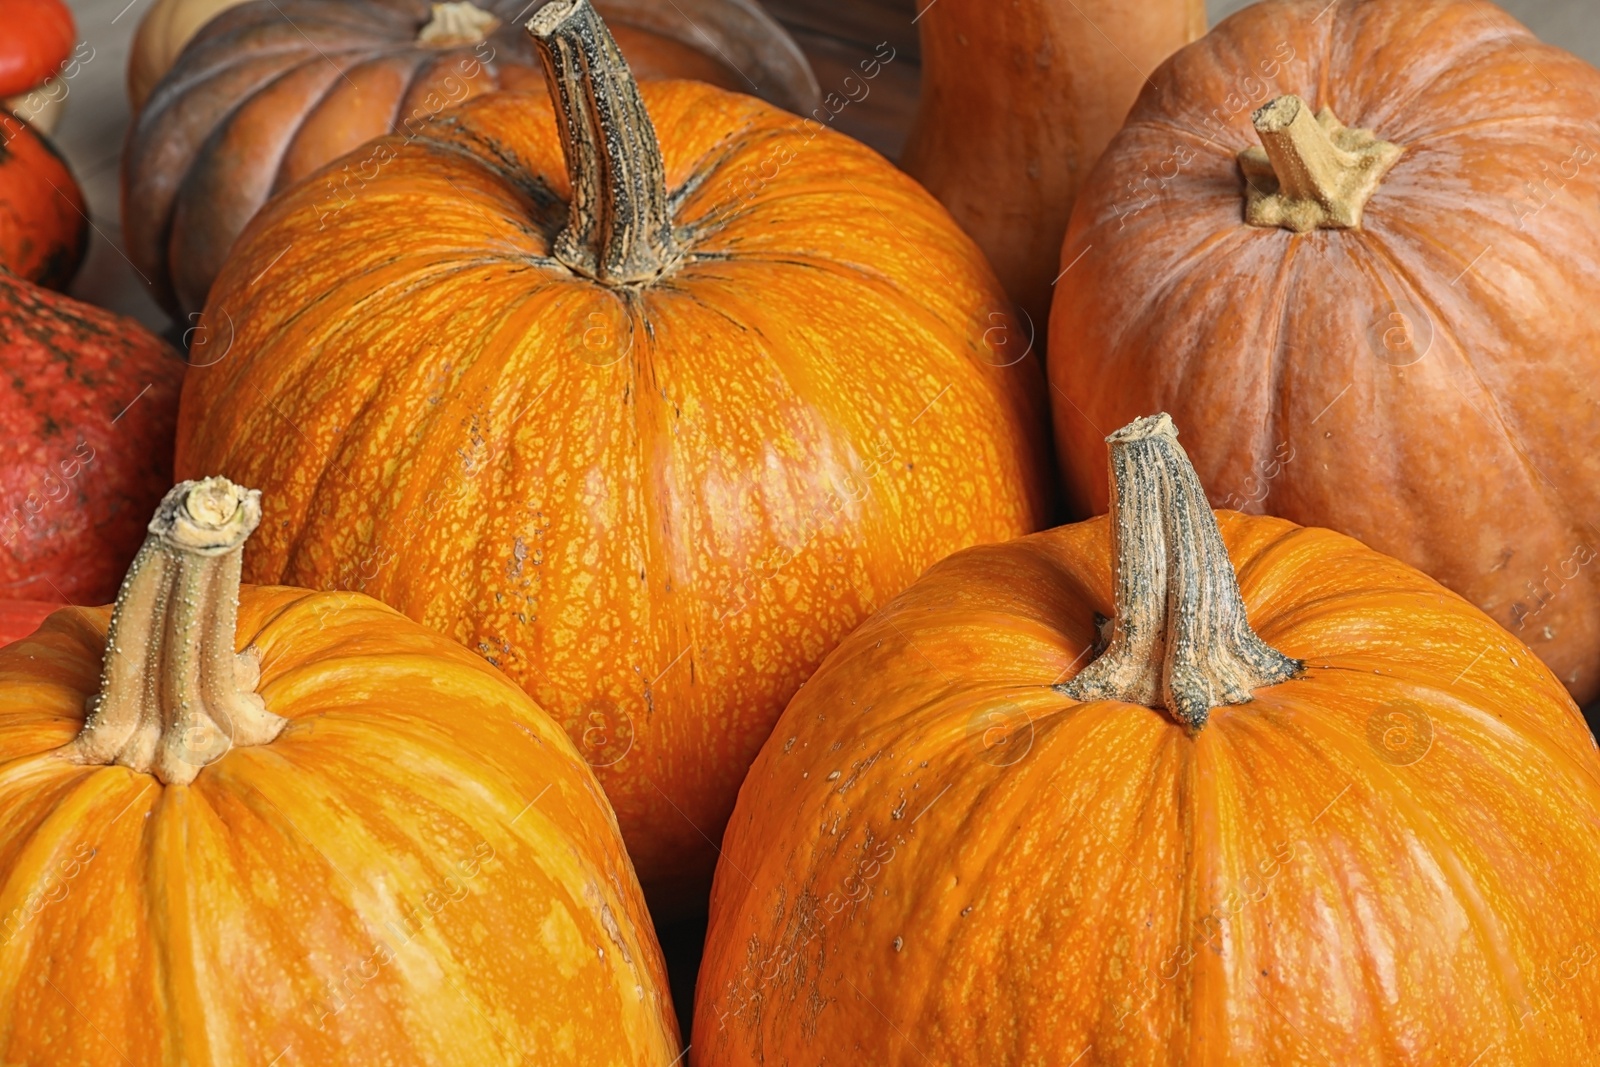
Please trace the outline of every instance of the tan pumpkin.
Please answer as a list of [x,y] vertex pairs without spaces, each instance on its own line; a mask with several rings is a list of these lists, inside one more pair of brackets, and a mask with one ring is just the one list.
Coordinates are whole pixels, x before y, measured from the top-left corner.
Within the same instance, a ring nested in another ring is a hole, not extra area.
[[[122,178],[123,221],[128,253],[168,312],[197,314],[235,238],[268,198],[369,140],[393,131],[417,138],[448,108],[500,88],[545,91],[544,76],[522,25],[533,5],[526,0],[432,3],[419,0],[253,0],[223,11],[196,34],[139,114],[127,141]],[[807,62],[787,33],[751,0],[599,0],[600,9],[617,23],[624,55],[639,78],[687,77],[757,94],[793,110],[814,106],[818,88]],[[353,195],[377,170],[370,160],[354,160],[344,173],[324,176],[324,197]]]
[[1600,71],[1545,43],[1484,0],[1269,0],[1239,12],[1161,67],[1081,193],[1061,255],[1048,352],[1057,445],[1072,501],[1085,514],[1106,504],[1103,434],[1143,411],[1166,409],[1184,426],[1191,456],[1216,503],[1340,530],[1433,575],[1525,640],[1585,704],[1600,690],[1600,320],[1591,309],[1600,279]]

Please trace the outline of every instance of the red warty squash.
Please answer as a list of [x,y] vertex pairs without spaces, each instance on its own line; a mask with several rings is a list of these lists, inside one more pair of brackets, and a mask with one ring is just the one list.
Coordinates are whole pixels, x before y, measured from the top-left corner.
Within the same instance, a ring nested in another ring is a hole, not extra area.
[[[500,88],[545,89],[538,59],[521,24],[535,5],[527,0],[434,3],[412,0],[259,0],[228,9],[201,29],[141,110],[125,153],[122,196],[128,252],[169,312],[197,313],[236,236],[269,196],[375,137],[393,131],[415,139],[448,107]],[[600,9],[616,18],[623,50],[641,77],[692,77],[759,94],[787,107],[806,110],[815,104],[816,81],[794,41],[751,0],[600,0]],[[373,180],[386,161],[360,152],[320,179],[319,214],[336,213]]]
[[52,288],[64,288],[76,272],[88,247],[88,215],[83,195],[66,162],[45,137],[27,123],[11,115],[0,113],[0,266],[19,277]]
[[1005,288],[1029,314],[1043,343],[1060,248],[1077,191],[1108,142],[1120,127],[1152,68],[1206,31],[1204,0],[1016,0],[1001,7],[990,0],[919,0],[917,22],[922,56],[921,99],[900,163],[941,201],[986,254]]
[[148,515],[171,481],[170,457],[184,361],[171,347],[132,320],[26,282],[0,269],[0,366],[7,380],[0,387],[0,598],[100,604],[113,595],[144,534]]
[[377,141],[385,166],[345,210],[319,225],[316,181],[277,197],[239,241],[202,320],[226,356],[192,372],[184,393],[176,463],[183,472],[217,471],[266,488],[270,510],[245,564],[251,580],[362,589],[480,652],[525,686],[595,761],[653,904],[703,908],[717,841],[745,770],[785,703],[835,642],[935,560],[960,547],[1036,530],[1046,516],[1048,465],[1040,372],[983,257],[926,192],[863,146],[756,100],[687,81],[635,84],[587,1],[558,0],[535,15],[561,96],[558,115],[544,94],[495,93],[445,115],[423,137]]
[[1160,68],[1080,196],[1065,245],[1051,322],[1050,364],[1056,438],[1070,493],[1083,512],[1105,504],[1101,435],[1142,411],[1165,408],[1185,427],[1195,464],[1217,503],[1341,530],[1438,578],[1527,641],[1582,703],[1600,694],[1600,498],[1600,320],[1589,309],[1600,282],[1600,72],[1532,35],[1482,0],[1269,0],[1240,12]]
[[612,815],[593,775],[558,727],[497,671],[451,642],[363,596],[240,586],[240,546],[260,517],[258,497],[218,478],[178,486],[163,501],[113,609],[65,609],[33,636],[0,652],[0,1060],[20,1064],[432,1064],[447,1067],[526,1062],[554,1065],[670,1064],[679,1053],[662,961]]
[[0,0],[0,85],[0,110],[18,114],[46,133],[52,130],[68,91],[60,75],[70,62],[76,38],[76,26],[70,9],[64,0]]
[[1600,755],[1566,691],[1522,643],[1433,580],[1338,533],[1211,508],[1166,416],[1139,420],[1111,437],[1112,515],[948,558],[841,644],[790,704],[746,780],[723,844],[698,992],[691,1062],[701,1067],[860,1062],[887,1067],[1184,1064],[1202,1067],[1418,1067],[1452,1064],[1570,1067],[1600,1040]]

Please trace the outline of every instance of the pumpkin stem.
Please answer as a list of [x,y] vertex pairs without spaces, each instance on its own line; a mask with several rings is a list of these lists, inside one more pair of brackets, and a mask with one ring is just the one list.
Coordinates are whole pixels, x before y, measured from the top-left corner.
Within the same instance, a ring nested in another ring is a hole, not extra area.
[[268,711],[255,689],[260,667],[254,651],[234,652],[243,543],[260,522],[259,491],[242,489],[222,477],[180,483],[165,495],[148,527],[149,533],[120,588],[110,622],[99,692],[88,698],[86,723],[64,754],[82,764],[117,764],[151,774],[168,785],[189,784],[203,767],[221,757],[232,745],[263,745],[276,737],[288,721]]
[[1250,628],[1231,561],[1197,475],[1179,442],[1171,418],[1164,413],[1139,419],[1109,436],[1113,532],[1115,616],[1105,651],[1072,680],[1055,688],[1079,701],[1110,699],[1166,708],[1193,732],[1201,729],[1213,707],[1249,702],[1254,689],[1288,680],[1305,666],[1269,647]]
[[465,0],[452,0],[448,2],[431,4],[430,21],[422,27],[417,36],[418,43],[440,48],[448,48],[477,43],[487,38],[500,24],[500,20],[494,15]]
[[1401,146],[1378,139],[1372,131],[1345,127],[1326,106],[1314,119],[1309,108],[1298,96],[1288,95],[1271,101],[1253,114],[1253,123],[1263,146],[1244,149],[1237,158],[1247,182],[1246,221],[1257,227],[1282,227],[1301,233],[1320,228],[1359,228],[1365,206],[1404,151]]
[[568,168],[572,193],[567,222],[555,241],[554,256],[575,272],[615,286],[647,283],[672,266],[681,257],[673,231],[660,146],[635,81],[613,37],[588,0],[551,0],[526,23],[542,58]]

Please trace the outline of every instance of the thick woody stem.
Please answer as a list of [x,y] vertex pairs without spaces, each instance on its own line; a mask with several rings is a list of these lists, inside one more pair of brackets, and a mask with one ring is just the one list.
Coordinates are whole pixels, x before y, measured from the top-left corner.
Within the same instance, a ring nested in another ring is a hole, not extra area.
[[1200,730],[1213,707],[1249,702],[1253,689],[1287,680],[1304,666],[1268,646],[1250,628],[1231,561],[1198,477],[1180,444],[1171,418],[1164,414],[1139,419],[1108,437],[1111,478],[1115,616],[1105,652],[1070,681],[1056,688],[1080,701],[1112,699],[1165,708],[1192,731]]
[[417,42],[437,48],[448,48],[477,43],[488,37],[500,24],[500,20],[492,14],[464,0],[452,0],[448,2],[431,4],[431,19],[418,31]]
[[243,543],[260,522],[259,492],[240,488],[222,477],[180,483],[165,496],[149,526],[149,534],[128,572],[113,608],[99,691],[88,699],[86,724],[65,752],[70,759],[87,764],[117,764],[153,775],[167,785],[187,784],[231,747],[264,744],[275,738],[288,721],[269,712],[255,691],[260,669],[253,650],[235,654],[234,648]]
[[676,263],[681,255],[675,239],[659,143],[635,82],[610,32],[588,0],[552,0],[537,11],[526,25],[541,55],[566,159],[572,189],[568,220],[556,240],[553,255],[575,272],[615,286],[648,283]]
[[1373,131],[1344,127],[1327,107],[1315,116],[1299,97],[1290,95],[1272,101],[1254,113],[1253,122],[1263,146],[1246,149],[1237,157],[1247,182],[1246,220],[1258,227],[1284,227],[1300,233],[1319,228],[1360,228],[1364,208],[1405,149],[1377,138]]

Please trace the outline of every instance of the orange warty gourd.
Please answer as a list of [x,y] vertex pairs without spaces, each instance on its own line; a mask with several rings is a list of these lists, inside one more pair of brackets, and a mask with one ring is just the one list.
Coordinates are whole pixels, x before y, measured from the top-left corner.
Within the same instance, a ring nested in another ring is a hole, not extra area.
[[1152,68],[1206,31],[1204,0],[1015,0],[1001,7],[990,0],[918,0],[917,23],[922,55],[921,98],[900,163],[942,202],[988,256],[1005,288],[1029,314],[1043,342],[1061,245],[1078,188],[1123,122]]
[[[388,160],[357,149],[388,132],[419,137],[448,107],[501,88],[544,90],[539,60],[521,24],[541,0],[361,0],[257,0],[226,8],[198,30],[142,104],[125,152],[121,189],[128,255],[150,281],[154,295],[170,312],[198,313],[235,239],[266,200],[349,152],[344,169],[320,177],[322,213],[335,212],[363,190]],[[694,78],[749,92],[800,111],[815,106],[817,83],[798,45],[752,0],[597,0],[601,10],[618,24],[618,38],[640,77]]]
[[17,117],[0,112],[0,267],[28,281],[56,289],[66,288],[82,262],[88,244],[88,214],[83,195],[65,160],[44,135]]
[[593,775],[559,728],[501,674],[451,642],[362,595],[239,586],[241,543],[261,516],[257,495],[214,478],[178,486],[164,500],[113,609],[64,609],[33,636],[0,652],[0,1055],[9,1064],[432,1064],[467,1067],[514,1062],[536,1048],[541,1065],[669,1064],[679,1052],[662,962],[611,812]]
[[1196,465],[1216,503],[1343,531],[1432,575],[1512,630],[1538,653],[1582,704],[1600,694],[1600,531],[1600,320],[1590,312],[1600,254],[1600,71],[1538,40],[1490,4],[1476,0],[1270,0],[1241,11],[1161,67],[1082,192],[1065,245],[1051,322],[1050,365],[1057,445],[1071,497],[1084,514],[1106,503],[1100,436],[1144,410],[1167,409],[1186,430]]
[[1471,605],[1416,571],[1335,532],[1227,511],[1212,513],[1167,416],[1141,419],[1110,437],[1113,514],[996,546],[974,547],[939,564],[837,648],[788,708],[747,778],[723,843],[698,991],[692,1059],[698,1067],[847,1061],[887,1067],[1182,1064],[1224,1067],[1480,1064],[1566,1067],[1600,1039],[1600,755],[1566,691],[1528,649]]
[[982,256],[926,193],[865,147],[757,101],[690,82],[635,84],[589,4],[560,0],[535,15],[561,109],[532,94],[494,94],[446,115],[427,137],[376,143],[392,159],[351,205],[319,227],[315,182],[277,198],[243,236],[203,316],[215,351],[188,378],[176,461],[183,472],[219,471],[268,491],[268,518],[245,563],[252,580],[362,589],[489,657],[558,717],[597,766],[654,905],[674,894],[703,910],[718,838],[745,770],[786,701],[838,639],[950,550],[1038,529],[1046,513],[1048,466],[1040,373]]

